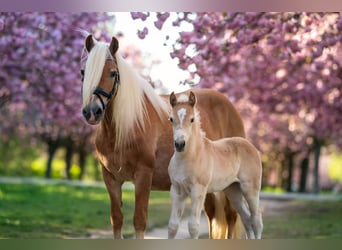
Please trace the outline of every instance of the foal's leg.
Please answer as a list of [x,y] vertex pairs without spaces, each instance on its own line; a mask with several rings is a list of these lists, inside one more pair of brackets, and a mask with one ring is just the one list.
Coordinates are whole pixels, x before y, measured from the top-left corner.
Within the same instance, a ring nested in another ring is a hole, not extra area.
[[122,195],[121,190],[122,182],[119,182],[114,179],[111,173],[107,171],[106,167],[102,167],[102,171],[103,179],[109,194],[111,207],[111,213],[110,215],[112,227],[115,239],[120,239],[122,238],[121,229],[122,231],[123,219],[123,215],[121,210],[122,200]]
[[243,194],[241,190],[240,185],[239,183],[234,183],[227,187],[224,191],[225,193],[229,199],[234,209],[239,213],[247,234],[247,238],[249,239],[253,239],[255,238],[250,217],[250,214],[248,210],[247,205],[244,199],[243,198]]
[[135,174],[135,182],[134,180],[135,188],[135,208],[133,222],[135,228],[136,238],[139,239],[144,239],[144,233],[146,228],[148,216],[148,205],[149,197],[151,189],[153,169],[145,166],[146,165],[138,165],[137,170]]
[[262,217],[259,208],[259,191],[258,189],[252,188],[248,185],[246,186],[242,184],[241,189],[244,196],[248,204],[251,215],[251,222],[253,231],[256,239],[261,239],[261,236],[263,228]]
[[207,188],[205,186],[197,184],[197,185],[192,186],[190,195],[191,197],[191,207],[189,223],[188,225],[189,231],[191,238],[196,239],[199,237],[199,229],[201,213],[202,209],[204,205],[204,202],[206,195]]
[[174,239],[177,233],[180,221],[181,218],[184,210],[186,198],[187,197],[185,193],[181,190],[177,189],[174,185],[171,185],[170,193],[171,201],[172,201],[171,208],[171,213],[168,226],[168,238],[170,239]]

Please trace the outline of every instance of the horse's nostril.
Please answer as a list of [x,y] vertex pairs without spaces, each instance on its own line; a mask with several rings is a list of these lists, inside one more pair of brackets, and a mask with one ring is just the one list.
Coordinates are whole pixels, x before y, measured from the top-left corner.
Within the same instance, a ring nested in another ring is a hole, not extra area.
[[101,116],[103,112],[102,108],[98,105],[96,104],[98,103],[91,103],[89,106],[90,113],[92,113],[96,118],[97,116],[97,118]]
[[88,120],[90,117],[90,113],[88,109],[83,109],[82,112],[83,115],[86,120]]
[[102,110],[101,107],[98,107],[96,111],[95,110],[95,115],[101,115],[102,114]]

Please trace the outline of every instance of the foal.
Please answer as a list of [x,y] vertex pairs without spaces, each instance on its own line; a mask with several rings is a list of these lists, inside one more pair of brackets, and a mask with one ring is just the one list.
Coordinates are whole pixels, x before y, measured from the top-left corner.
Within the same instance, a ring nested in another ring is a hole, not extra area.
[[188,227],[191,238],[198,238],[199,234],[199,229],[200,217],[206,194],[223,190],[224,192],[240,215],[249,239],[261,238],[263,226],[261,215],[259,209],[259,194],[261,186],[261,179],[262,169],[260,156],[258,150],[250,143],[246,139],[238,137],[228,138],[212,141],[206,137],[200,126],[200,118],[199,113],[196,108],[196,95],[191,91],[189,95],[181,95],[178,100],[173,92],[170,97],[170,102],[172,109],[169,119],[173,127],[173,135],[175,151],[169,163],[168,170],[172,185],[170,193],[172,205],[168,228],[168,238],[174,238],[177,232],[180,220],[184,209],[186,197],[191,196],[191,209]]

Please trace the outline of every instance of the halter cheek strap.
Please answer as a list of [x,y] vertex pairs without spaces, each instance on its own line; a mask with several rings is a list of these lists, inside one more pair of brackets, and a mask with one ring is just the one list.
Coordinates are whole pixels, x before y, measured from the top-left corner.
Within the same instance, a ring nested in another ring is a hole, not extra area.
[[120,82],[119,72],[116,72],[115,76],[114,77],[114,81],[112,89],[110,92],[108,92],[100,87],[98,87],[94,90],[93,94],[97,96],[100,101],[102,105],[103,111],[106,107],[106,106],[102,98],[102,96],[106,97],[108,102],[117,92],[116,89],[116,84],[117,86]]
[[[93,94],[97,96],[101,103],[103,110],[106,108],[106,105],[103,100],[103,96],[107,98],[107,101],[111,101],[110,100],[113,96],[117,94],[117,91],[114,91],[118,88],[115,86],[120,84],[120,76],[118,71],[116,71],[114,77],[113,75],[114,80],[112,90],[109,92],[100,87],[98,87],[94,90]],[[84,69],[81,69],[82,81],[83,83],[84,78]],[[117,64],[116,58],[111,59]],[[82,89],[81,90],[83,94],[83,84],[82,85]]]

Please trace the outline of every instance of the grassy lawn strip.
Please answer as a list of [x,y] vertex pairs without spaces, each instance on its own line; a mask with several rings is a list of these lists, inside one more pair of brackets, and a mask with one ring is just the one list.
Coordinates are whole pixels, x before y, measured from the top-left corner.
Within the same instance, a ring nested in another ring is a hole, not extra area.
[[308,201],[294,200],[285,202],[282,208],[272,212],[271,214],[264,214],[263,217],[264,225],[263,238],[266,239],[342,239],[342,204],[341,200],[331,201]]
[[[72,238],[85,237],[89,236],[91,230],[97,229],[104,230],[111,230],[109,215],[109,197],[105,188],[97,187],[87,187],[73,186],[62,184],[52,185],[30,184],[0,184],[0,238],[29,238],[33,239],[52,238]],[[148,228],[165,225],[168,220],[170,210],[170,200],[168,192],[151,192],[149,211],[149,221]],[[134,190],[125,190],[123,194],[124,230],[124,236],[128,237],[134,233],[132,220],[134,208]]]
[[[109,198],[106,190],[102,187],[73,186],[66,184],[45,185],[41,184],[0,184],[0,238],[19,238],[42,239],[75,238],[89,237],[92,230],[111,230],[109,218]],[[336,239],[342,237],[342,200],[332,201],[305,201],[294,200],[290,201],[278,201],[278,206],[263,214],[264,228],[263,239],[293,239],[297,238],[304,239]],[[168,192],[159,192],[153,191],[150,196],[148,230],[167,225],[170,212],[170,200]],[[125,219],[123,233],[125,238],[132,236],[134,232],[132,219],[134,208],[134,190],[123,190],[123,210]]]

